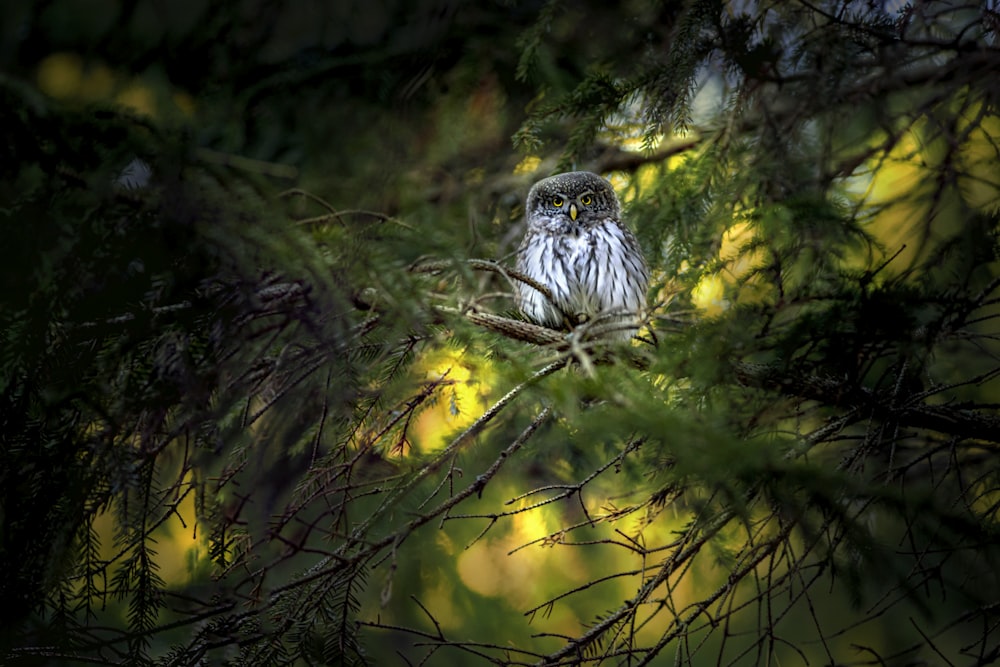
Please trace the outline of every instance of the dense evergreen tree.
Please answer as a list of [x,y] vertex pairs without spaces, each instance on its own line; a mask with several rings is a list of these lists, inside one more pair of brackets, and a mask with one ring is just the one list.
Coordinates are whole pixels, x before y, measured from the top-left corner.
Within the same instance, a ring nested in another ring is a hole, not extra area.
[[[994,3],[757,2],[546,2],[220,3],[88,2],[7,3],[0,11],[0,92],[4,114],[0,191],[5,271],[0,316],[0,536],[3,661],[8,664],[113,663],[138,664],[765,664],[990,664],[1000,658],[998,508],[1000,264],[996,236],[1000,197],[1000,16]],[[609,175],[653,270],[650,324],[633,346],[606,346],[589,338],[587,326],[559,332],[520,321],[510,297],[524,195],[535,180],[572,167]]]

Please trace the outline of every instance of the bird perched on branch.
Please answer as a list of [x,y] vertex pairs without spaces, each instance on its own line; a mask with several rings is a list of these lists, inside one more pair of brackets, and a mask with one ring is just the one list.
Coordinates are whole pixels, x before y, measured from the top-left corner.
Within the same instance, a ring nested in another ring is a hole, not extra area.
[[614,340],[628,340],[636,334],[645,313],[649,271],[636,237],[621,221],[621,205],[610,183],[595,173],[580,171],[559,174],[539,181],[530,189],[526,204],[527,231],[517,252],[516,269],[549,290],[552,299],[524,281],[516,281],[516,295],[519,308],[526,317],[536,323],[555,328],[592,322],[595,337]]

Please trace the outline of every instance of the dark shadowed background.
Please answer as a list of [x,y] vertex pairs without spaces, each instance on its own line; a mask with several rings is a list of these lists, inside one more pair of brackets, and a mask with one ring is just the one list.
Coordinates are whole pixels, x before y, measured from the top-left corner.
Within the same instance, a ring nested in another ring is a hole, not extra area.
[[[0,7],[0,489],[0,662],[13,665],[674,664],[988,665],[1000,659],[997,511],[1000,506],[1000,290],[997,226],[1000,209],[1000,16],[995,3],[794,2],[391,2],[9,0]],[[512,299],[511,255],[523,234],[523,197],[535,180],[569,168],[598,171],[613,183],[653,271],[650,321],[634,344],[608,349],[578,331],[541,331],[521,321]]]

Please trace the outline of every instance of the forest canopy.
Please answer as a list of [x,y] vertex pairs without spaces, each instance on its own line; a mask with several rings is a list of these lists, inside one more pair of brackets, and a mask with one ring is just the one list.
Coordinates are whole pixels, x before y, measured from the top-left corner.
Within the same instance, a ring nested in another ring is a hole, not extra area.
[[[1000,85],[1000,12],[993,2],[712,1],[272,2],[16,0],[0,6],[0,101],[5,119],[0,154],[4,273],[0,312],[0,661],[5,664],[296,665],[992,664],[1000,660],[1000,341]],[[632,343],[613,345],[592,336],[586,323],[554,330],[523,320],[514,302],[513,254],[524,233],[524,198],[534,181],[565,170],[592,170],[611,181],[651,269],[648,321]]]

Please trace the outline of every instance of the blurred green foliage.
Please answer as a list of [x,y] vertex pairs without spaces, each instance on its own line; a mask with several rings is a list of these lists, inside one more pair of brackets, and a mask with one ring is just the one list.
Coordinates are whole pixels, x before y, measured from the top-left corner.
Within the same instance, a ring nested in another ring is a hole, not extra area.
[[[6,664],[521,664],[988,663],[997,659],[998,358],[997,326],[1000,100],[990,77],[1000,63],[996,7],[948,4],[649,2],[258,2],[6,2],[0,12],[0,217],[5,236],[0,329],[0,599],[0,654]],[[542,346],[502,335],[518,324],[504,267],[521,237],[521,202],[533,180],[568,167],[596,170],[612,179],[654,271],[646,340],[609,352],[571,331]]]

